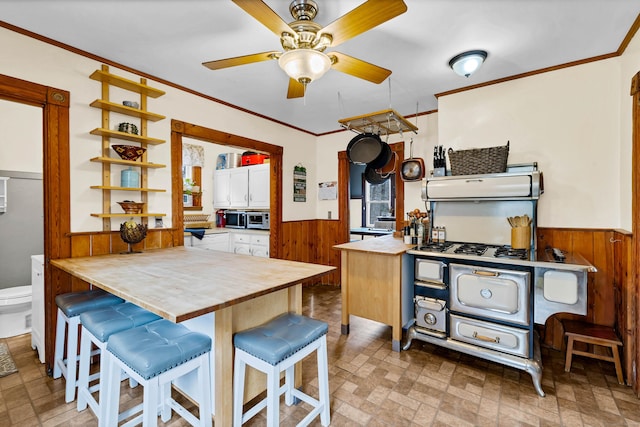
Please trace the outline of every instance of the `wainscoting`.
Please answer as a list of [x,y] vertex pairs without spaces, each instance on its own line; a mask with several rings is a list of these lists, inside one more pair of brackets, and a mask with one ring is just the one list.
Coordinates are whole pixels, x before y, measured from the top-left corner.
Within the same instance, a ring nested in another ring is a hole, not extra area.
[[563,339],[563,330],[561,320],[566,319],[578,319],[601,325],[614,326],[623,342],[623,363],[627,384],[635,384],[636,332],[635,318],[636,294],[632,279],[632,237],[630,233],[617,230],[595,229],[577,229],[539,228],[537,235],[538,255],[542,254],[547,246],[555,247],[581,255],[597,268],[597,273],[589,274],[588,283],[588,311],[586,317],[568,314],[557,314],[548,319],[543,331],[543,343],[555,349],[564,349],[566,344]]

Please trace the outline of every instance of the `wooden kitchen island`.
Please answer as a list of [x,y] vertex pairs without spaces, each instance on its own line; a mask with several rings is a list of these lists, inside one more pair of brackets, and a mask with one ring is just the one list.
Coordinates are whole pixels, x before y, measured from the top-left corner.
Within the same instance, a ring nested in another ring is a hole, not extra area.
[[[332,271],[335,267],[275,259],[254,257],[187,247],[175,247],[164,249],[148,250],[143,253],[72,258],[51,261],[51,265],[72,275],[172,321],[199,324],[205,322],[213,341],[214,365],[212,371],[213,382],[212,407],[216,425],[229,427],[232,423],[233,333],[261,324],[282,313],[290,311],[302,313],[302,281],[318,277]],[[251,399],[265,389],[265,377],[256,371],[252,371],[245,389],[245,400]]]
[[401,351],[402,327],[413,318],[413,270],[413,265],[406,251],[416,245],[405,244],[402,239],[390,235],[381,237],[337,245],[333,248],[341,250],[342,334],[350,334],[349,316],[354,315],[383,323],[392,327],[392,350]]

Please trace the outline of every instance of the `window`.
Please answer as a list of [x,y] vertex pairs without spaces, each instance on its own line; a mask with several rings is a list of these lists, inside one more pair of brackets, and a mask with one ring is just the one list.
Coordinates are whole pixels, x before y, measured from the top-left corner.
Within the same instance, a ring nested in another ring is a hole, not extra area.
[[389,179],[382,183],[375,185],[370,184],[365,179],[365,190],[363,208],[363,227],[374,227],[378,217],[393,217],[395,204],[395,179]]

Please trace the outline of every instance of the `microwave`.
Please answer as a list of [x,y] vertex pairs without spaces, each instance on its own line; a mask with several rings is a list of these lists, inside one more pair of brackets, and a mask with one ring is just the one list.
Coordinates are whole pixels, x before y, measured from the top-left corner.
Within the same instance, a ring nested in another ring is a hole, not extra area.
[[225,227],[230,228],[247,228],[247,213],[243,211],[239,211],[227,210],[225,213]]
[[253,229],[263,229],[268,230],[270,227],[269,212],[246,212],[246,228]]

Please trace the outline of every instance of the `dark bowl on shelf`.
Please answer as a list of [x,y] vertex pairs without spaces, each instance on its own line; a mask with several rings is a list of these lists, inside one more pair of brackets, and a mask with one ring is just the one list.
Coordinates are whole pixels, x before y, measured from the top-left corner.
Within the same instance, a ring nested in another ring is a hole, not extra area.
[[121,202],[117,202],[122,208],[125,212],[125,213],[134,214],[138,214],[142,213],[142,210],[145,204],[144,202],[123,201]]
[[146,148],[136,146],[128,145],[112,145],[112,147],[120,157],[124,160],[135,161],[142,156],[146,152]]

